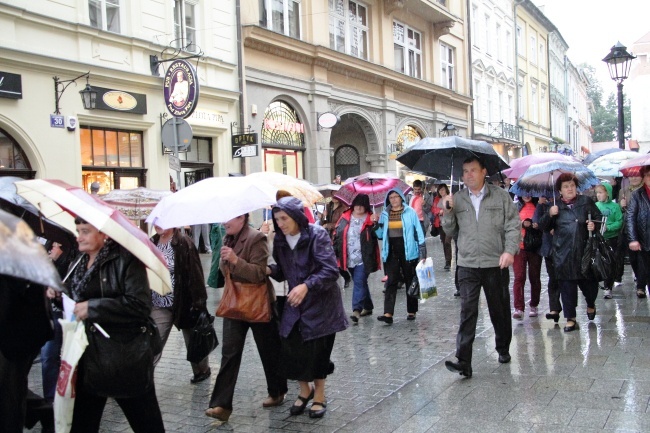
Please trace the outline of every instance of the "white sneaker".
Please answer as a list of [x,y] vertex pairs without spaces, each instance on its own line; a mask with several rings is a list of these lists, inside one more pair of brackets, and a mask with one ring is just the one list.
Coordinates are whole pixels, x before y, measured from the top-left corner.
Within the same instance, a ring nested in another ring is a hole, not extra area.
[[614,284],[615,287],[617,287],[623,284],[623,283],[619,281],[615,281]]
[[529,317],[537,317],[538,315],[538,308],[536,307],[530,307]]
[[516,319],[521,319],[523,316],[523,311],[521,310],[515,310],[512,317]]
[[612,299],[612,291],[610,290],[605,290],[604,299]]

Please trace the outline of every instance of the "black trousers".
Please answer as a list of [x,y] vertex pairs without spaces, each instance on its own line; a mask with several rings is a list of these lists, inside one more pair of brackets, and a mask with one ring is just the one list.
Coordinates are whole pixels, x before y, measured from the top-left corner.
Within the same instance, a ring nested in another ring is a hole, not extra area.
[[[129,398],[115,398],[116,403],[120,406],[134,433],[160,433],[165,432],[161,413],[155,391],[154,385],[149,390],[140,396]],[[83,389],[83,384],[78,383],[73,415],[71,433],[91,433],[98,432],[107,398],[89,393]]]
[[222,352],[221,366],[215,383],[210,402],[209,407],[219,407],[232,410],[233,397],[240,367],[247,333],[249,328],[252,330],[256,345],[259,353],[266,378],[268,394],[272,397],[276,397],[287,392],[287,380],[281,375],[279,366],[281,350],[281,343],[277,323],[274,319],[268,323],[254,323],[224,318],[223,323]]
[[565,318],[570,319],[576,318],[576,308],[578,304],[578,287],[582,291],[588,308],[595,308],[595,302],[598,292],[598,282],[594,280],[584,279],[578,280],[559,280],[559,285],[561,293],[563,309]]
[[[408,287],[416,274],[415,269],[419,259],[408,261],[405,256],[404,242],[402,237],[391,237],[389,241],[389,254],[387,260],[384,264],[386,273],[388,277],[384,298],[384,313],[394,315],[394,309],[396,301],[396,295],[401,281]],[[407,296],[407,313],[414,314],[418,312],[418,298]]]
[[28,386],[28,375],[37,353],[29,354],[14,354],[9,360],[0,351],[0,432],[13,433],[22,433],[24,427],[26,411],[26,401]]
[[495,337],[496,349],[499,354],[509,352],[509,348],[512,337],[512,324],[510,314],[510,297],[508,285],[504,282],[509,280],[509,269],[491,268],[473,268],[457,266],[458,270],[458,277],[461,299],[460,325],[456,341],[457,345],[456,356],[458,360],[470,364],[472,359],[472,347],[475,337],[479,306],[481,286],[483,288],[487,303],[491,321],[495,331]]
[[552,256],[550,255],[544,258],[545,264],[546,269],[548,277],[548,290],[549,306],[549,310],[558,312],[562,311],[562,306],[560,302],[560,291],[558,281],[555,274],[555,269]]

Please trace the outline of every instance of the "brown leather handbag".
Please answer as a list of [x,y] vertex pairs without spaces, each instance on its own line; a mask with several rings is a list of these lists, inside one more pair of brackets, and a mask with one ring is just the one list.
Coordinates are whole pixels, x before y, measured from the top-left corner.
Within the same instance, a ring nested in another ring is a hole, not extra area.
[[233,281],[228,270],[227,270],[225,277],[225,284],[223,294],[215,314],[220,317],[249,322],[258,323],[270,322],[272,315],[272,298],[267,285],[266,281],[261,283],[246,283]]

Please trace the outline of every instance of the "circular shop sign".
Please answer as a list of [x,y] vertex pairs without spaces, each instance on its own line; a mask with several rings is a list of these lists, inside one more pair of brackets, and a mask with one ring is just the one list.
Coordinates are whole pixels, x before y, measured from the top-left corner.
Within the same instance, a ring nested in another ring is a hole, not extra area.
[[198,78],[196,72],[191,64],[184,60],[177,60],[172,62],[165,75],[164,80],[164,101],[169,112],[175,117],[185,118],[191,115],[196,107],[199,97],[199,87]]
[[339,120],[337,116],[333,113],[331,112],[327,112],[322,114],[318,117],[318,123],[321,128],[331,128],[335,126],[338,122]]

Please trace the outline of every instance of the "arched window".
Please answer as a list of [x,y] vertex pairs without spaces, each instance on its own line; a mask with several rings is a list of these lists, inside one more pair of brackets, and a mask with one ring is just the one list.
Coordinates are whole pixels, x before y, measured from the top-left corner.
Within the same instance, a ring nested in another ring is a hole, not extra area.
[[305,127],[295,110],[287,103],[283,101],[274,101],[266,108],[261,133],[262,147],[264,151],[264,170],[286,174],[298,178],[303,178],[303,153],[305,145],[304,136]]
[[350,177],[356,176],[360,174],[360,162],[359,153],[355,147],[351,145],[343,145],[338,147],[335,153],[335,175],[341,175],[341,179],[345,180]]
[[26,155],[16,140],[3,130],[0,128],[0,175],[22,177],[28,179],[34,178],[35,173],[32,169]]
[[422,138],[418,131],[412,126],[407,125],[398,133],[396,141],[396,151],[398,154],[403,152],[409,147],[414,144]]

